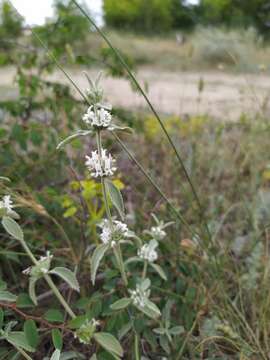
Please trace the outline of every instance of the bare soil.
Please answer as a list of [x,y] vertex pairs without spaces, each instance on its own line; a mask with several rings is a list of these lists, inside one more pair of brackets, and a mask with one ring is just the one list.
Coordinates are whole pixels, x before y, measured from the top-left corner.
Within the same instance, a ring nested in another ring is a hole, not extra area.
[[[252,116],[263,112],[265,116],[269,111],[268,100],[270,93],[270,76],[265,73],[248,75],[238,74],[229,74],[222,71],[208,72],[167,72],[161,71],[155,68],[141,69],[138,73],[138,78],[142,85],[147,84],[149,97],[156,109],[162,113],[178,115],[189,115],[206,114],[218,119],[229,120],[237,120],[243,113]],[[141,95],[133,92],[129,83],[127,80],[108,77],[102,80],[106,96],[110,102],[115,106],[121,106],[131,109],[141,109],[146,107],[145,102]],[[11,68],[0,68],[0,95],[5,98],[16,95],[12,87],[15,71]],[[82,90],[87,87],[87,82],[80,69],[74,70],[69,71],[70,75]],[[57,71],[49,78],[67,83],[65,76],[61,73]],[[92,69],[88,73],[94,77],[97,72]],[[199,91],[199,84],[201,84],[201,91]]]

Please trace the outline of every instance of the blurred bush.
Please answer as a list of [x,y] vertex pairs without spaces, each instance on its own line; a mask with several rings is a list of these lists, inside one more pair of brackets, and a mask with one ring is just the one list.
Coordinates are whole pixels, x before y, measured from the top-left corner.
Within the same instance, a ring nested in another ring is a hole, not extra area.
[[23,21],[21,17],[14,11],[12,7],[8,1],[3,1],[0,6],[0,40],[1,38],[0,46],[2,49],[6,49],[10,47],[10,41],[14,40],[15,39],[19,36],[21,35],[23,29],[22,26]]
[[173,19],[171,9],[171,0],[149,0],[146,2],[143,0],[104,0],[104,12],[106,24],[116,28],[128,28],[133,30],[151,32],[160,32],[168,30],[172,27]]
[[224,0],[201,0],[197,10],[201,23],[209,25],[225,25],[231,27],[241,27],[246,28],[254,25],[259,31],[265,34],[269,32],[269,21],[270,19],[269,14],[270,4],[268,0],[250,0],[246,1]]
[[[207,27],[209,28],[199,27],[194,34],[192,41],[194,50],[194,54],[198,61],[208,63],[214,65],[222,64],[233,65],[237,65],[242,68],[247,68],[248,64],[250,64],[250,59],[254,59],[258,50],[262,44],[262,38],[254,27],[244,31],[234,30],[230,30],[223,28]],[[253,62],[255,65],[256,61]]]
[[53,48],[56,55],[60,55],[65,52],[70,45],[74,48],[78,48],[81,44],[85,42],[86,38],[89,33],[89,25],[87,20],[80,12],[73,2],[69,0],[56,0],[54,3],[54,17],[48,21],[42,26],[36,27],[35,31],[43,40],[46,44]]
[[14,43],[19,36],[21,36],[23,29],[23,21],[21,17],[14,11],[12,7],[8,1],[4,1],[0,3],[0,66],[8,64],[10,61],[10,54],[14,47]]

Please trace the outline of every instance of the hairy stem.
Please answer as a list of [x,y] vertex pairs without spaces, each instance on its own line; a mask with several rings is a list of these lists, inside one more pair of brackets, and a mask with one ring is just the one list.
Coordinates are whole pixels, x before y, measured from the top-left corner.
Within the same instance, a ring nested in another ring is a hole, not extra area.
[[[121,274],[122,279],[126,287],[128,284],[128,282],[125,270],[120,244],[119,243],[115,245],[113,249],[116,260]],[[108,200],[106,188],[105,181],[103,177],[101,177],[101,182],[103,197],[105,205],[106,213],[110,226],[110,227],[113,232],[113,222],[111,213]],[[102,153],[102,149],[101,132],[97,130],[97,134],[96,136],[98,151],[100,159],[101,159]]]
[[[49,275],[45,274],[44,273],[44,278],[55,295],[61,304],[67,312],[71,317],[71,318],[75,318],[76,316],[57,288],[52,280]],[[24,240],[20,240],[20,242],[25,251],[35,266],[39,264],[37,259],[35,257],[30,249]]]
[[32,358],[22,349],[14,344],[12,344],[15,349],[26,359],[28,360],[32,360]]
[[148,265],[147,260],[146,261],[145,259],[144,264],[142,275],[142,279],[145,279],[146,277]]

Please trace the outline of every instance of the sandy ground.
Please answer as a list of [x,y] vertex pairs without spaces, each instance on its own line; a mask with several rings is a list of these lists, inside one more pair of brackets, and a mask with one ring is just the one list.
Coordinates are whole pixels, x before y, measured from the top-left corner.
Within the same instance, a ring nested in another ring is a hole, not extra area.
[[[178,115],[189,114],[189,115],[206,114],[225,120],[236,120],[243,113],[253,115],[263,111],[270,114],[270,109],[268,106],[268,98],[270,95],[270,76],[266,74],[248,75],[239,74],[239,75],[228,74],[221,72],[161,72],[156,69],[143,69],[138,72],[138,77],[142,85],[148,83],[148,94],[150,99],[155,107],[159,112]],[[121,79],[115,79],[108,77],[103,80],[103,85],[107,99],[114,105],[121,106],[128,108],[146,108],[144,99],[138,94],[133,92],[128,81]],[[14,78],[14,69],[8,68],[2,68],[0,71],[0,95],[3,94],[4,98],[14,95],[14,91],[11,86]],[[87,88],[87,81],[82,73],[79,69],[68,72],[81,89]],[[67,82],[63,74],[59,72],[55,72],[50,78],[56,80]],[[199,86],[200,78],[203,82],[203,91],[199,94]],[[89,74],[94,77],[97,71],[91,70]]]

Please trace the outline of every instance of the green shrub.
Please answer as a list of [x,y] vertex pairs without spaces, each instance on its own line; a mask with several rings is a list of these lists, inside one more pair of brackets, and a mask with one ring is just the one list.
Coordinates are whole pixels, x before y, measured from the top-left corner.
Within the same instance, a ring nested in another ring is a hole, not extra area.
[[206,62],[215,65],[222,63],[224,64],[235,65],[246,68],[250,65],[250,59],[254,59],[258,50],[262,43],[262,39],[254,28],[251,28],[245,31],[233,30],[228,30],[220,28],[210,27],[207,28],[199,27],[196,31],[192,40],[195,53],[195,55],[200,62]]
[[59,55],[68,51],[69,46],[77,46],[77,44],[83,42],[86,38],[89,31],[89,26],[86,19],[82,16],[72,1],[56,0],[54,4],[55,11],[54,18],[48,21],[45,25],[37,27],[35,30],[36,32],[43,40],[47,45],[53,46],[55,53]]
[[21,17],[19,17],[13,9],[11,5],[6,1],[3,1],[0,5],[0,40],[1,38],[0,44],[0,48],[5,50],[9,50],[10,49],[12,45],[12,41],[22,34],[22,25],[23,21]]
[[172,1],[170,0],[151,0],[147,1],[141,0],[104,0],[104,11],[106,24],[113,27],[122,29],[125,28],[129,28],[135,30],[151,32],[162,32],[170,29],[173,21],[171,9]]

